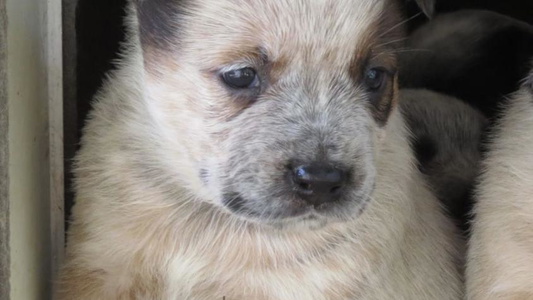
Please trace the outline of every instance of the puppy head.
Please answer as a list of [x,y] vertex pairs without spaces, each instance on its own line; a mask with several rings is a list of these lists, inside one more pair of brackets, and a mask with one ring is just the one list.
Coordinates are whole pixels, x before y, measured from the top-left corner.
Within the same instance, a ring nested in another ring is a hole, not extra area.
[[396,66],[395,51],[403,34],[396,6],[387,0],[326,0],[314,1],[292,0],[267,1],[231,0],[202,0],[198,1],[144,0],[136,3],[141,45],[143,50],[149,112],[171,151],[163,151],[162,159],[175,164],[174,168],[191,191],[201,199],[246,220],[275,225],[300,224],[319,226],[329,222],[348,220],[357,216],[371,197],[376,174],[375,159],[379,146],[377,135],[381,134],[396,104]]

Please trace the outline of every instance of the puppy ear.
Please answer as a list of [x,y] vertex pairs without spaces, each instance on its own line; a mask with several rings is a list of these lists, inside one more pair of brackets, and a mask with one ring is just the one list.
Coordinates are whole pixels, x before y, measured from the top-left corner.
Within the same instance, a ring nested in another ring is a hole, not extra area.
[[422,11],[428,18],[432,18],[435,12],[435,10],[436,0],[415,0],[418,5]]
[[143,48],[170,49],[175,46],[179,35],[179,21],[184,8],[184,1],[180,0],[133,0],[136,9],[139,25],[139,32],[141,43]]

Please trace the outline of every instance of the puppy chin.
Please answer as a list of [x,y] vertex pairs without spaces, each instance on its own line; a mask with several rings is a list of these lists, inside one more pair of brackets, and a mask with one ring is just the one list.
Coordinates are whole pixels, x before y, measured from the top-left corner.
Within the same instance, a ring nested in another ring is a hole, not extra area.
[[249,222],[264,228],[274,230],[279,230],[286,231],[284,230],[297,231],[308,231],[319,230],[325,227],[329,224],[333,223],[331,219],[323,216],[318,215],[314,213],[309,213],[301,216],[295,217],[290,217],[279,219],[275,219],[271,220],[267,219],[252,218],[241,215],[237,215],[232,213],[237,217],[246,222]]
[[308,215],[291,219],[288,219],[272,223],[270,226],[278,230],[318,230],[323,228],[332,222],[328,218],[324,217],[314,214],[308,214]]
[[332,224],[345,223],[358,217],[362,209],[359,209],[353,213],[354,218],[348,217],[345,215],[323,214],[310,207],[297,214],[274,218],[270,218],[265,215],[257,213],[249,213],[242,211],[236,211],[224,204],[220,204],[221,208],[224,212],[241,221],[251,225],[261,227],[265,229],[278,230],[310,231],[323,229],[325,227]]

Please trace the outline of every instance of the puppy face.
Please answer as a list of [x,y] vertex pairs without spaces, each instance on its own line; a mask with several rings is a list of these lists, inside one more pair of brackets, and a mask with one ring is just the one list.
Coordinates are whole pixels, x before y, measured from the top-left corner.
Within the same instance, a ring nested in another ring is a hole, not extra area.
[[267,1],[226,0],[177,1],[145,0],[136,4],[138,14],[150,113],[167,143],[173,145],[173,151],[160,151],[163,159],[174,164],[175,170],[199,201],[208,202],[241,218],[265,224],[282,225],[295,224],[313,226],[355,218],[371,198],[376,174],[375,161],[379,146],[377,136],[384,128],[396,102],[396,69],[395,50],[401,37],[400,21],[395,5],[385,0],[324,0],[314,1],[292,0]]

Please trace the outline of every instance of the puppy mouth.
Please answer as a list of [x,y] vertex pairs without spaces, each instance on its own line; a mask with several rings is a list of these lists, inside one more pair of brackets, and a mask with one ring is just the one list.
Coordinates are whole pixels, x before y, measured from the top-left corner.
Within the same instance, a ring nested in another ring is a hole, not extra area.
[[275,210],[266,208],[262,209],[255,209],[246,204],[251,203],[241,195],[236,193],[226,195],[223,199],[223,205],[234,214],[244,217],[249,218],[265,220],[276,220],[301,217],[311,213],[315,210],[312,206],[306,205],[302,202],[293,204],[282,209],[275,209]]
[[259,223],[273,223],[299,221],[303,222],[317,220],[346,221],[354,219],[363,212],[369,199],[360,199],[356,202],[360,204],[351,207],[347,207],[347,201],[339,201],[331,203],[316,205],[311,204],[304,201],[292,200],[286,203],[282,206],[274,207],[254,207],[253,203],[238,193],[226,194],[222,201],[225,208],[235,215],[243,219]]

